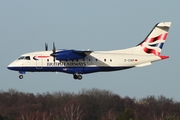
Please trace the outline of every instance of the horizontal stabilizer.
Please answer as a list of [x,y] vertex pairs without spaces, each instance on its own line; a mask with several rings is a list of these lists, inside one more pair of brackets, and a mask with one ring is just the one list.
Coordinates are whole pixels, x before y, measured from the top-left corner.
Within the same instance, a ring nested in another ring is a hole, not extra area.
[[158,56],[163,60],[169,58],[169,56]]
[[153,64],[150,62],[145,63],[136,65],[136,67],[142,67],[147,66]]

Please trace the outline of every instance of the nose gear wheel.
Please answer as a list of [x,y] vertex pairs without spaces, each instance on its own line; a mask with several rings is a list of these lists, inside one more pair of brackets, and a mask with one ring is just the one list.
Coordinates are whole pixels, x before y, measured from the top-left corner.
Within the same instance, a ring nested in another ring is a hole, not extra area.
[[73,77],[75,79],[81,80],[82,79],[82,75],[78,74],[74,74]]

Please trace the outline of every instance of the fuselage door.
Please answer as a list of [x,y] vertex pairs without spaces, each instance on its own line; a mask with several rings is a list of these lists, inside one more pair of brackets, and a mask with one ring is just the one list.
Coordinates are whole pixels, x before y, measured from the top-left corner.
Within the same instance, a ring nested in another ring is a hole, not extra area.
[[36,69],[42,69],[43,65],[43,60],[42,55],[36,55],[35,58],[32,59],[36,59]]
[[91,57],[87,57],[86,59],[87,65],[91,65],[92,63],[92,58]]

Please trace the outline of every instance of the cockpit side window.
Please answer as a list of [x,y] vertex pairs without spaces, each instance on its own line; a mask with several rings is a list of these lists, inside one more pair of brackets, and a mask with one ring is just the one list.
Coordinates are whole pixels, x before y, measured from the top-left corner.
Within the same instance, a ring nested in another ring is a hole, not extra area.
[[30,60],[30,56],[26,56],[25,59],[26,60]]

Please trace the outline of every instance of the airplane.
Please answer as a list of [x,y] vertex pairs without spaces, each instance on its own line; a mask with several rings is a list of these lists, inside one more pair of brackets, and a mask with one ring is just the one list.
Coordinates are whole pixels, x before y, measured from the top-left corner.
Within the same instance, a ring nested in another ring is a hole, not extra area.
[[168,34],[168,31],[171,25],[171,22],[161,22],[157,23],[145,39],[140,43],[134,47],[119,50],[103,51],[80,50],[68,49],[56,49],[54,42],[53,43],[53,50],[48,52],[48,46],[45,42],[45,51],[33,52],[24,54],[10,64],[6,67],[10,70],[19,71],[19,77],[21,80],[26,72],[62,72],[72,74],[74,79],[81,80],[82,78],[82,74],[94,73],[95,72],[105,72],[121,70],[137,67],[141,67],[149,65],[153,62],[169,58],[169,56],[162,56],[161,53],[164,44]]

